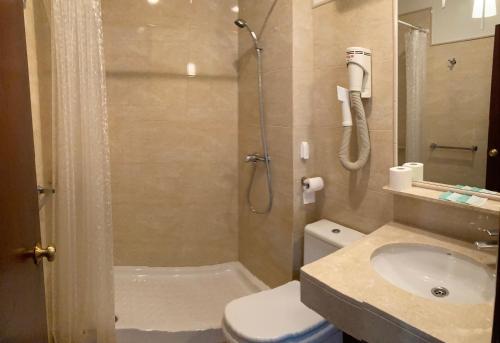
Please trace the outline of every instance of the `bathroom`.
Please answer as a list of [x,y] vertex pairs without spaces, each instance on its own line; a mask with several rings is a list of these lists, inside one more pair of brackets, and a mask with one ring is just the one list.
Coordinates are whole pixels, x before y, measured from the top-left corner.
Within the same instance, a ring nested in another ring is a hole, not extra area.
[[119,342],[500,342],[500,303],[495,298],[500,208],[500,99],[500,46],[499,0],[0,0],[0,79],[2,207],[1,224],[5,237],[0,242],[0,342]]

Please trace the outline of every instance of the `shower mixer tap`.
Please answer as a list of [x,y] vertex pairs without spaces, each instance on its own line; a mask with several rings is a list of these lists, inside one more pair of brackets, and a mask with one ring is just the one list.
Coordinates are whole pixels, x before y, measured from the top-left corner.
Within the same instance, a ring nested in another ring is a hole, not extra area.
[[[245,157],[245,162],[248,163],[255,163],[261,161],[261,162],[265,162],[266,161],[266,157],[261,155],[257,153],[253,153],[255,154],[250,154]],[[267,158],[268,162],[270,159],[268,156]]]

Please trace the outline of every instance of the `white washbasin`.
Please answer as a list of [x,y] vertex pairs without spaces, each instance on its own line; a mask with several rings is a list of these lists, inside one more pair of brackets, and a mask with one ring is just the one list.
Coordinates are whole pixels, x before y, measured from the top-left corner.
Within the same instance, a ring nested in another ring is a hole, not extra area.
[[391,244],[383,246],[374,251],[371,257],[371,263],[374,270],[390,283],[409,292],[419,296],[434,300],[460,304],[471,304],[492,302],[494,298],[495,286],[495,278],[493,270],[469,257],[442,248],[426,245],[400,243],[402,244]]

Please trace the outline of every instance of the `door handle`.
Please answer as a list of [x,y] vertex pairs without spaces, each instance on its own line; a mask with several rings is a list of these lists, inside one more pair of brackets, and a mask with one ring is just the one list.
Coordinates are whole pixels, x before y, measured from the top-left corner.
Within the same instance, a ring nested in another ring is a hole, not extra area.
[[44,257],[50,262],[54,261],[56,253],[56,251],[55,247],[49,245],[47,248],[42,248],[40,243],[37,243],[33,249],[33,257],[35,264],[39,264]]
[[488,155],[491,157],[496,157],[499,153],[497,149],[495,148],[493,148],[489,150]]

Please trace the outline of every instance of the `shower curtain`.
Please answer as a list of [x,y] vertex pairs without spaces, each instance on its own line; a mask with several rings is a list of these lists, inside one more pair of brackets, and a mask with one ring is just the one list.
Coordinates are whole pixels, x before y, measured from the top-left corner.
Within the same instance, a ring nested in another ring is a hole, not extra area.
[[425,94],[424,93],[426,66],[427,44],[427,33],[416,30],[411,30],[406,35],[406,99],[407,103],[406,114],[406,155],[405,157],[407,162],[414,162],[421,161],[421,136],[422,114]]
[[115,341],[113,281],[112,266],[113,260],[109,153],[105,79],[103,61],[103,45],[100,0],[52,0],[52,25],[54,85],[54,117],[55,185],[56,189],[54,237],[57,249],[57,257],[53,265],[51,333],[57,343],[72,343],[89,342],[106,343]]

